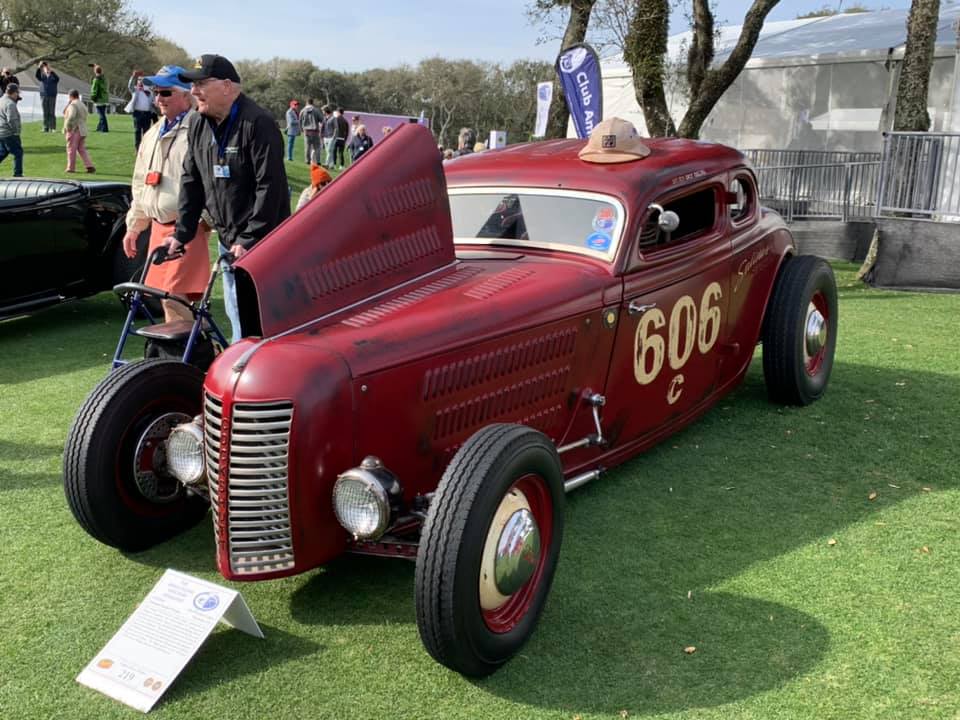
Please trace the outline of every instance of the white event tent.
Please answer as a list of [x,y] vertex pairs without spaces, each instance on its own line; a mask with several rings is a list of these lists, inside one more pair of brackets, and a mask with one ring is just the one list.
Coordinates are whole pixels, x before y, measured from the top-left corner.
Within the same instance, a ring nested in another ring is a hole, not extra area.
[[[743,72],[717,103],[702,127],[701,138],[744,148],[781,148],[819,150],[880,151],[881,131],[891,129],[897,80],[902,62],[908,10],[888,10],[766,23],[752,55]],[[957,25],[960,20],[960,6],[942,4],[928,96],[933,131],[960,131],[960,81]],[[602,61],[603,107],[604,117],[620,116],[631,121],[645,134],[644,116],[636,100],[630,69],[619,56]],[[690,31],[669,37],[668,50],[671,69],[666,89],[673,119],[679,125],[687,106],[684,90],[685,57],[692,35]],[[724,61],[739,37],[741,26],[720,27],[716,45],[716,61]]]

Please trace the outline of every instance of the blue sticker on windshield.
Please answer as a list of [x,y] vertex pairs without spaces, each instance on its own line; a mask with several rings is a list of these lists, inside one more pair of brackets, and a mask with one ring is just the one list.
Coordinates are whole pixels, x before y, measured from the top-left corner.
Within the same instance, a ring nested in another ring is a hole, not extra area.
[[612,242],[612,237],[606,233],[596,232],[588,236],[586,240],[587,247],[594,250],[603,251],[609,250]]
[[602,207],[597,212],[593,220],[592,225],[593,229],[599,233],[610,233],[614,226],[616,221],[616,215],[614,209],[610,207]]

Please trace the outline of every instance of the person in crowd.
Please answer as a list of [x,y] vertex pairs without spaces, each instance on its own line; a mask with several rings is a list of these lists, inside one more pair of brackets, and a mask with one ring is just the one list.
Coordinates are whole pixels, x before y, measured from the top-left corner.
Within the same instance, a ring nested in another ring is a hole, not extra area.
[[479,153],[485,151],[487,148],[484,142],[479,141],[474,144],[473,149],[473,153]]
[[356,127],[349,146],[352,160],[354,162],[373,146],[373,140],[367,133],[365,125],[361,124]]
[[56,100],[58,93],[59,76],[52,69],[46,61],[41,61],[38,66],[35,73],[40,95],[43,115],[43,132],[56,132]]
[[0,70],[0,95],[5,94],[7,86],[11,83],[15,84],[19,86],[20,83],[16,75],[13,74],[9,68],[5,67]]
[[324,187],[333,180],[326,169],[316,164],[312,164],[310,169],[311,183],[302,192],[299,198],[295,211],[299,211]]
[[75,173],[76,158],[79,153],[87,173],[95,173],[95,168],[86,149],[87,123],[88,113],[85,106],[81,100],[79,91],[71,89],[69,93],[69,101],[64,111],[64,133],[66,141],[67,165],[65,172],[70,173]]
[[93,65],[94,76],[91,82],[90,100],[96,108],[99,118],[95,132],[108,132],[107,109],[110,100],[109,95],[109,91],[102,67],[98,64]]
[[299,114],[300,110],[298,100],[295,99],[290,101],[288,109],[285,116],[286,122],[286,126],[285,130],[287,137],[287,161],[293,161],[293,155],[296,139],[301,133],[301,126]]
[[357,129],[362,123],[360,115],[353,115],[351,121],[350,140],[356,135]]
[[135,150],[139,150],[143,135],[150,129],[153,119],[153,94],[144,84],[143,79],[144,71],[136,69],[128,80],[128,89],[131,94],[131,99],[127,107],[133,116]]
[[335,147],[334,152],[335,166],[338,170],[346,167],[345,156],[345,150],[350,130],[350,126],[343,114],[343,108],[339,107],[333,112],[336,119],[336,124]]
[[460,131],[458,137],[458,148],[456,152],[456,156],[460,156],[470,154],[474,151],[474,146],[476,142],[476,135],[472,129],[464,127]]
[[[191,123],[197,120],[190,84],[181,80],[179,76],[186,71],[181,66],[165,65],[154,75],[142,78],[142,83],[154,90],[162,119],[145,132],[137,154],[132,180],[132,202],[126,217],[126,233],[123,239],[124,253],[131,258],[137,255],[137,239],[144,230],[150,228],[149,253],[168,242],[175,232],[178,214],[179,192]],[[202,297],[210,274],[209,240],[210,228],[208,223],[201,219],[193,236],[183,247],[183,256],[177,260],[150,266],[145,283],[192,301]],[[164,299],[162,303],[166,322],[181,320],[193,321],[192,313],[179,302]]]
[[455,155],[453,148],[446,148],[443,152],[443,162],[454,159]]
[[392,126],[383,126],[381,130],[382,135],[384,138],[392,132],[393,128]]
[[319,164],[323,162],[321,143],[321,133],[322,119],[319,111],[314,105],[314,98],[309,98],[306,105],[300,112],[300,124],[304,137],[305,159],[307,164]]
[[[195,238],[203,209],[208,212],[219,234],[222,252],[229,252],[239,259],[290,215],[290,199],[283,154],[283,140],[273,116],[242,93],[241,79],[232,63],[225,56],[206,54],[199,57],[192,70],[177,75],[182,82],[192,82],[191,94],[196,98],[201,118],[190,126],[178,201],[178,216],[175,233],[169,240],[169,251],[176,253]],[[224,272],[224,299],[234,342],[242,336],[233,272]]]
[[323,159],[320,164],[331,169],[334,164],[334,156],[336,144],[337,128],[337,121],[330,106],[326,104],[322,109],[324,119],[322,127],[323,151]]
[[13,155],[13,177],[23,177],[23,150],[21,140],[21,119],[17,104],[20,100],[19,85],[10,81],[6,86],[4,93],[0,100],[0,164],[9,155]]

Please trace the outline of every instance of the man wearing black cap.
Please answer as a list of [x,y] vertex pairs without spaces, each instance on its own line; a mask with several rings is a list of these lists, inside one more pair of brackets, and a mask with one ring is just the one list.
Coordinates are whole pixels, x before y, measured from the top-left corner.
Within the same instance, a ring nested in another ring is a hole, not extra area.
[[[193,83],[191,93],[198,101],[198,109],[205,121],[191,124],[179,195],[177,228],[169,245],[170,252],[176,252],[196,235],[202,211],[207,210],[218,230],[222,252],[230,251],[238,259],[290,215],[289,189],[283,161],[283,141],[276,123],[270,114],[241,93],[240,77],[230,61],[220,55],[208,54],[198,58],[192,70],[179,75],[180,80]],[[232,273],[226,271],[223,275],[226,310],[231,322],[234,342],[241,337],[234,279]]]

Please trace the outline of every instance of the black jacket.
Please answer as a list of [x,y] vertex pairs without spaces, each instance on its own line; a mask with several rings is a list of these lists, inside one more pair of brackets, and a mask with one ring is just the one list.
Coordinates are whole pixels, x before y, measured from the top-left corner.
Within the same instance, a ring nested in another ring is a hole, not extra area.
[[336,139],[345,142],[349,135],[350,130],[350,126],[346,118],[341,115],[336,117]]
[[[198,115],[189,130],[189,143],[179,195],[179,207],[175,238],[184,244],[194,237],[203,209],[208,211],[220,236],[221,244],[228,248],[238,243],[249,249],[290,215],[290,195],[283,160],[283,140],[274,118],[242,93],[237,100],[237,114],[225,143],[223,161],[229,169],[229,178],[214,177],[214,166],[220,164],[214,120]],[[220,134],[226,130],[229,120],[225,120],[218,128]]]

